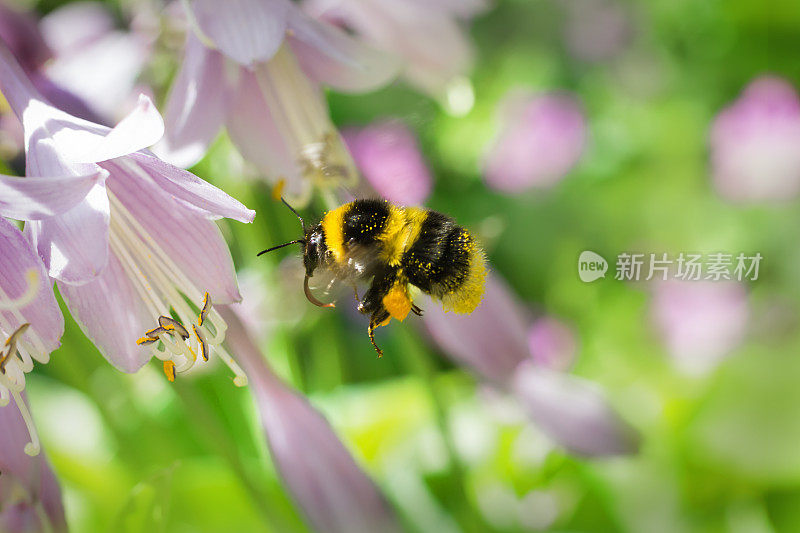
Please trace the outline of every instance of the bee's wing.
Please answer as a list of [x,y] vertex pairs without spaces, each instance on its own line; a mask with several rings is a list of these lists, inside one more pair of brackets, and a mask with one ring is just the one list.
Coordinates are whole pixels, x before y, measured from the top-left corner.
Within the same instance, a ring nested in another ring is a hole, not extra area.
[[317,268],[308,283],[312,293],[322,301],[331,302],[351,297],[355,294],[363,296],[377,268],[381,263],[376,246],[368,246],[348,245],[345,258],[341,262],[328,265]]

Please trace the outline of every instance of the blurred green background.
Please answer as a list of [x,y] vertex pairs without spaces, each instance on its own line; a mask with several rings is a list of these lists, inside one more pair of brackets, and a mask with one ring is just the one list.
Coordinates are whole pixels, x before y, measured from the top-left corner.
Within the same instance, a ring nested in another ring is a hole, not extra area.
[[[732,205],[715,194],[709,179],[708,137],[711,120],[754,78],[768,71],[800,84],[800,7],[794,2],[656,0],[620,3],[632,31],[613,58],[585,62],[570,55],[563,33],[571,13],[566,3],[546,0],[504,0],[471,24],[478,57],[472,76],[476,105],[465,117],[449,116],[439,104],[399,83],[367,95],[328,94],[333,117],[338,126],[359,125],[384,117],[399,117],[414,129],[436,180],[428,206],[451,215],[483,237],[493,267],[534,310],[554,315],[574,327],[581,346],[572,372],[601,384],[618,410],[643,434],[641,452],[633,457],[604,460],[577,459],[557,449],[517,411],[500,398],[488,399],[477,380],[445,358],[410,321],[383,329],[380,340],[387,357],[377,360],[359,321],[302,305],[302,288],[283,279],[279,261],[297,252],[290,248],[257,260],[256,251],[297,236],[297,220],[271,197],[267,184],[240,180],[240,159],[224,135],[194,171],[259,212],[253,225],[223,224],[238,269],[265,280],[272,299],[297,302],[292,317],[280,312],[255,318],[270,324],[263,346],[272,366],[326,414],[345,443],[411,523],[428,531],[800,531],[800,331],[796,328],[800,290],[800,214],[795,204],[747,207]],[[272,467],[248,390],[234,388],[225,368],[167,383],[154,362],[134,376],[115,372],[69,318],[62,348],[29,377],[30,398],[42,438],[64,490],[68,520],[74,531],[305,531],[305,527]],[[589,248],[610,259],[623,251],[758,251],[764,256],[760,278],[747,286],[751,314],[745,340],[712,372],[698,378],[681,373],[671,361],[649,317],[650,292],[642,285],[606,279],[589,285],[578,281],[575,265],[578,254]],[[514,87],[572,91],[583,104],[590,134],[579,166],[552,189],[508,196],[489,190],[480,177],[480,158],[497,131],[495,106]],[[160,103],[179,58],[160,57],[147,73]],[[34,8],[45,14],[63,2],[42,0]],[[304,210],[311,219],[322,214],[322,205]]]

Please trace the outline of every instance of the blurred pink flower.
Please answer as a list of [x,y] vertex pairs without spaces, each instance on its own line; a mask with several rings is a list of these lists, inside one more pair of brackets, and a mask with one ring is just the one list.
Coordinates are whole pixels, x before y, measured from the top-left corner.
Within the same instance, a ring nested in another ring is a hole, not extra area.
[[498,388],[514,395],[538,426],[557,443],[573,453],[592,456],[632,453],[638,448],[638,436],[613,410],[597,386],[586,380],[541,365],[529,349],[530,322],[527,311],[498,276],[489,275],[484,300],[471,315],[456,315],[445,313],[436,304],[425,306],[424,323],[431,336],[446,354]]
[[689,373],[701,373],[711,369],[741,342],[745,334],[750,314],[745,288],[736,282],[686,281],[671,280],[655,284],[651,306],[652,319],[668,350],[678,366]]
[[44,74],[58,85],[91,105],[92,109],[104,117],[119,119],[135,105],[136,101],[131,99],[136,81],[150,53],[150,43],[144,35],[116,29],[113,16],[107,4],[90,1],[82,1],[67,4],[52,11],[41,20],[40,27],[45,41],[55,56],[43,69]]
[[436,97],[443,95],[449,83],[461,76],[466,75],[472,66],[474,51],[466,30],[461,25],[461,20],[469,19],[484,11],[490,2],[483,0],[405,0],[305,0],[304,7],[314,15],[346,27],[378,48],[402,59],[404,66],[404,75],[412,85]]
[[[134,372],[155,355],[178,372],[190,369],[201,351],[207,359],[207,346],[215,346],[216,353],[238,374],[237,384],[243,384],[244,376],[219,344],[224,337],[224,325],[212,309],[207,321],[213,334],[202,324],[188,343],[177,341],[164,328],[154,329],[174,311],[186,327],[190,327],[198,313],[186,303],[186,298],[200,305],[206,292],[215,303],[228,303],[240,299],[229,250],[214,220],[224,217],[249,223],[256,214],[220,190],[185,171],[168,165],[145,150],[163,135],[163,121],[150,100],[142,96],[136,109],[111,129],[72,116],[46,103],[6,47],[0,42],[0,87],[25,130],[27,178],[18,180],[16,187],[27,187],[55,178],[65,185],[94,179],[87,194],[68,210],[46,217],[23,213],[8,215],[27,220],[25,231],[49,270],[49,275],[58,280],[60,292],[77,322],[108,360],[121,371]],[[140,342],[148,331],[155,332],[165,347],[162,351],[154,341]]]
[[430,194],[432,186],[432,177],[420,150],[416,139],[412,131],[400,121],[394,120],[375,123],[363,128],[351,128],[343,130],[342,134],[358,168],[371,186],[380,196],[394,203],[405,205],[422,205]]
[[[31,533],[45,531],[57,533],[66,532],[67,528],[59,485],[47,460],[43,455],[32,457],[22,452],[28,437],[26,422],[17,410],[7,407],[0,407],[0,488],[0,530],[4,533]],[[27,404],[27,400],[22,396],[21,401]]]
[[288,0],[231,0],[222,8],[216,0],[194,0],[189,11],[194,30],[187,35],[186,55],[167,102],[165,141],[157,150],[164,157],[181,166],[190,166],[200,159],[223,125],[241,154],[274,183],[284,183],[289,200],[302,205],[308,201],[314,186],[353,184],[357,177],[352,161],[332,123],[319,84],[326,84],[343,91],[365,91],[387,83],[395,74],[396,66],[383,55],[363,45],[335,27],[314,20]]
[[556,370],[565,371],[571,366],[575,359],[577,351],[577,342],[573,331],[566,325],[555,318],[546,316],[535,321],[528,331],[528,342],[530,353],[535,363],[541,366]]
[[743,202],[754,201],[783,201],[796,197],[800,188],[800,102],[794,88],[787,81],[774,77],[761,77],[750,83],[743,93],[733,104],[721,111],[712,124],[710,139],[711,161],[714,183],[719,193],[730,200]]
[[586,123],[580,106],[573,97],[566,94],[522,95],[517,94],[510,97],[501,106],[501,132],[487,155],[484,172],[488,185],[503,192],[514,193],[533,187],[545,188],[551,186],[564,177],[577,163],[584,149],[586,133]]
[[324,417],[300,394],[283,383],[272,371],[235,312],[226,307],[219,309],[230,328],[227,342],[247,372],[274,463],[293,497],[315,530],[336,533],[398,532],[402,529],[393,508],[371,479],[361,470]]
[[569,13],[564,31],[567,44],[570,51],[576,58],[586,61],[601,61],[610,59],[620,53],[631,40],[633,29],[626,7],[619,0],[568,0],[565,4]]

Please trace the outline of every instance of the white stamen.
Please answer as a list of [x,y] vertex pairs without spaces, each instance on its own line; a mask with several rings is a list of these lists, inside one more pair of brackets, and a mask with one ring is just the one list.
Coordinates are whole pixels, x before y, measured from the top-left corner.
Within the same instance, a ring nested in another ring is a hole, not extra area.
[[[111,250],[118,259],[152,316],[152,328],[159,326],[159,317],[172,317],[174,312],[175,319],[188,330],[199,316],[199,310],[195,310],[187,303],[186,298],[198,303],[201,310],[204,293],[190,281],[170,257],[113,193],[108,191],[111,210],[109,241]],[[176,373],[186,372],[196,364],[202,348],[194,334],[184,341],[173,329],[158,334],[160,342],[149,345],[153,355],[160,360],[173,362]],[[235,375],[234,382],[237,386],[247,385],[247,378],[239,366],[222,347],[227,326],[217,311],[212,308],[204,315],[203,326],[196,326],[202,331],[210,353],[216,353],[230,368]],[[150,181],[150,177],[134,163],[120,162],[128,172],[136,173],[141,179]]]
[[355,185],[357,174],[353,161],[331,121],[323,96],[310,82],[299,66],[290,48],[284,43],[268,62],[257,64],[254,69],[254,73],[269,111],[292,155],[296,157],[303,177],[322,188],[341,185],[348,186]]

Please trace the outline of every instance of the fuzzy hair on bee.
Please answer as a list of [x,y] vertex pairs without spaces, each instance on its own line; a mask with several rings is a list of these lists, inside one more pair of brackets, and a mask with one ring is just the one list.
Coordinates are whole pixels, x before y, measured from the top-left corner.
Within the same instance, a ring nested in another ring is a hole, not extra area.
[[445,310],[457,313],[472,313],[482,299],[487,272],[484,253],[471,234],[447,215],[423,208],[398,206],[380,199],[360,199],[345,204],[324,214],[320,222],[309,227],[291,206],[283,201],[301,220],[304,237],[263,251],[259,255],[295,243],[302,244],[305,272],[304,291],[310,302],[321,307],[334,307],[334,303],[323,303],[314,296],[309,287],[309,278],[324,270],[336,281],[343,281],[356,287],[356,282],[369,282],[369,288],[358,302],[357,310],[370,316],[368,335],[380,358],[382,352],[374,340],[374,329],[389,323],[392,318],[402,321],[412,312],[421,316],[423,311],[413,303],[409,288],[413,286],[440,302]]

